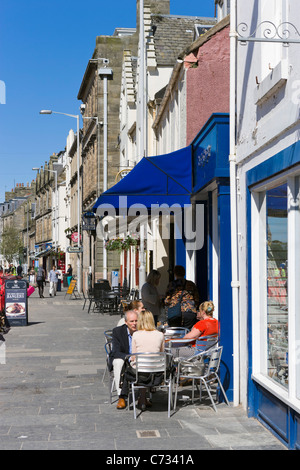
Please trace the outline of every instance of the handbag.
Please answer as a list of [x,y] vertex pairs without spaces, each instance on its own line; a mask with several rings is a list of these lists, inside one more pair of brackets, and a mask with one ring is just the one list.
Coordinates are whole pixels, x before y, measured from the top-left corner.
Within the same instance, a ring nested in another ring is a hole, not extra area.
[[172,320],[176,318],[180,318],[182,314],[181,309],[181,302],[184,292],[184,290],[182,290],[182,292],[178,301],[173,307],[169,307],[167,310],[167,318],[168,320]]

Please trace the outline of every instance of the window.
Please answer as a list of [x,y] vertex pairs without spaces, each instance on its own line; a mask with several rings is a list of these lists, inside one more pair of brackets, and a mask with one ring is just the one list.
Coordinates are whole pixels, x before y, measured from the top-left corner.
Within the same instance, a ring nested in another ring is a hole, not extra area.
[[286,401],[290,404],[300,408],[300,276],[300,183],[299,170],[288,171],[277,180],[270,178],[270,182],[258,183],[251,191],[252,198],[251,211],[251,250],[252,294],[251,298],[252,306],[252,364],[253,378]]
[[266,191],[266,214],[267,276],[267,315],[268,375],[276,381],[285,386],[288,386],[288,298],[287,294],[288,274],[288,243],[287,183]]

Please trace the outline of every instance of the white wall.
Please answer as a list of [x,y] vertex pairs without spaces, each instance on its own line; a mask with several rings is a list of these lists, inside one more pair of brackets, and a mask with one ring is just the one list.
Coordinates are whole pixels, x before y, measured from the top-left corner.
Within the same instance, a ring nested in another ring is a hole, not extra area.
[[[236,150],[238,166],[238,196],[237,200],[238,208],[238,244],[240,291],[240,300],[239,311],[240,327],[241,401],[246,408],[247,402],[247,367],[244,367],[248,360],[247,342],[248,338],[247,324],[248,310],[248,266],[250,262],[247,251],[250,242],[247,238],[247,201],[246,172],[255,166],[271,157],[290,145],[299,140],[300,92],[300,63],[299,58],[300,44],[291,44],[287,48],[280,43],[250,42],[245,45],[237,43],[237,146]],[[248,32],[252,33],[260,22],[269,21],[278,26],[281,22],[290,21],[300,27],[299,19],[300,7],[299,2],[280,0],[251,0],[247,2],[237,0],[237,24],[244,23],[249,26]],[[260,28],[256,33],[256,37],[263,37],[264,29]]]

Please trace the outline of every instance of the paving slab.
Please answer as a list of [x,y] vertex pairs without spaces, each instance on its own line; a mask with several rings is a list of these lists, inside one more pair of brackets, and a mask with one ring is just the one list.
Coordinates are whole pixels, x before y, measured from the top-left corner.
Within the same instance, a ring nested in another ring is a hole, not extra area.
[[36,292],[29,298],[29,324],[23,327],[13,327],[5,337],[5,361],[0,363],[0,450],[101,450],[115,456],[124,451],[147,452],[168,452],[210,450],[286,450],[282,443],[257,421],[248,417],[242,407],[229,407],[225,404],[219,404],[217,414],[205,401],[192,404],[187,390],[182,390],[187,399],[180,400],[176,412],[172,412],[171,418],[167,419],[167,395],[160,391],[153,394],[153,406],[134,420],[132,410],[116,410],[116,403],[109,404],[108,379],[103,380],[106,363],[103,332],[117,325],[120,316],[88,312],[87,306],[83,309],[83,300],[66,297],[64,289],[51,299],[46,288],[46,297],[40,300]]

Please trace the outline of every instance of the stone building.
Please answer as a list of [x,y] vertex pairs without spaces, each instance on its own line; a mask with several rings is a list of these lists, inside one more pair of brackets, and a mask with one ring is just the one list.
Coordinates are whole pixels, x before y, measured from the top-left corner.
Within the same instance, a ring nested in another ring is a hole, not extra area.
[[[90,213],[96,200],[104,190],[114,184],[116,176],[119,170],[119,111],[123,50],[129,47],[136,49],[137,42],[135,29],[117,28],[111,36],[97,36],[94,53],[87,66],[78,94],[78,99],[82,101],[81,109],[83,118],[82,141],[82,214]],[[89,280],[88,274],[92,273],[93,280],[110,277],[111,270],[119,268],[119,258],[113,255],[106,256],[103,239],[97,238],[95,230],[82,230],[83,244],[83,289],[86,289]]]

